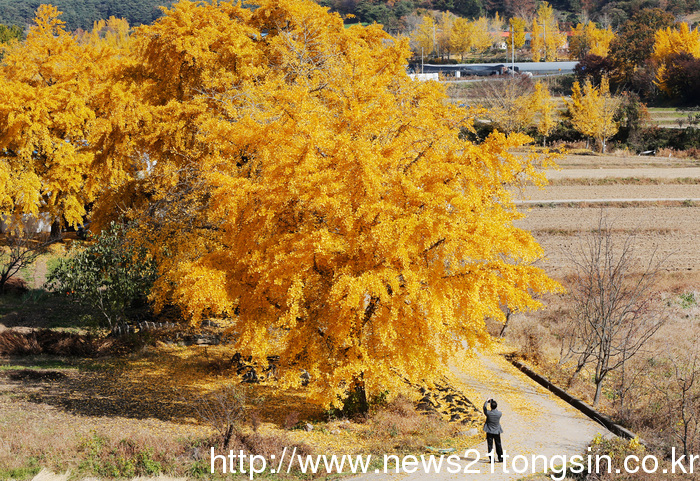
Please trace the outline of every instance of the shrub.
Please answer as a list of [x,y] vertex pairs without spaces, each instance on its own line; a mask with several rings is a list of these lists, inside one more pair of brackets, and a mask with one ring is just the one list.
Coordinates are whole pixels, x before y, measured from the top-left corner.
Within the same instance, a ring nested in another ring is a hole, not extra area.
[[616,437],[608,439],[599,434],[592,441],[590,448],[586,454],[594,460],[591,467],[594,469],[590,473],[587,468],[581,473],[574,475],[574,479],[596,479],[603,480],[619,478],[619,475],[611,474],[607,474],[608,466],[614,467],[623,465],[623,461],[629,456],[634,455],[641,459],[646,454],[644,446],[640,444],[637,438],[629,440]]
[[367,433],[370,443],[370,450],[374,452],[385,452],[392,447],[399,450],[421,449],[425,446],[442,442],[453,434],[454,428],[447,422],[434,415],[426,415],[417,411],[413,403],[404,396],[400,395],[381,408],[375,410],[370,416],[366,423]]
[[249,411],[245,405],[247,398],[247,393],[237,385],[231,384],[214,393],[204,397],[199,398],[196,403],[195,408],[200,420],[208,424],[216,430],[221,437],[221,444],[224,449],[228,449],[232,441],[236,437],[240,437],[243,425],[249,420]]
[[667,59],[666,66],[661,79],[661,84],[665,94],[670,98],[683,104],[696,105],[700,102],[700,91],[697,86],[700,81],[700,59],[695,58],[689,53],[683,52],[671,56]]
[[48,276],[47,285],[50,290],[68,296],[73,300],[96,309],[102,314],[110,327],[126,318],[127,310],[141,308],[146,305],[146,301],[156,276],[155,264],[147,257],[145,249],[135,245],[129,236],[131,226],[119,223],[112,223],[93,243],[84,248],[78,249],[57,264]]
[[664,148],[668,148],[677,151],[686,151],[688,157],[696,157],[697,153],[700,148],[700,129],[691,126],[684,129],[670,128],[661,128],[654,126],[649,127],[643,127],[636,131],[634,135],[627,136],[627,131],[623,129],[613,140],[625,143],[629,146],[630,150],[642,151],[651,150],[659,150]]

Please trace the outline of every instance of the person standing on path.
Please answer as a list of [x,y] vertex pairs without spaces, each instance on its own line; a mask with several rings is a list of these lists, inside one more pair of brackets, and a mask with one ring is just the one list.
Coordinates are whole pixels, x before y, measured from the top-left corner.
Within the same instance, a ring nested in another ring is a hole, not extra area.
[[[498,462],[503,462],[503,452],[500,435],[503,431],[503,430],[500,424],[501,412],[497,410],[497,402],[489,397],[484,404],[483,411],[486,416],[486,421],[482,430],[486,431],[488,452],[489,456],[493,457],[493,446],[495,442],[496,453]],[[486,408],[490,406],[490,410]]]

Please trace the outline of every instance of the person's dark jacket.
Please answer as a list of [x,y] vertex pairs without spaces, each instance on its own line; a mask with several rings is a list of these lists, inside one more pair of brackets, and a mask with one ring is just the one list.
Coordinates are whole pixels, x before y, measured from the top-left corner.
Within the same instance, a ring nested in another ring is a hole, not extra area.
[[487,410],[488,401],[484,403],[483,410],[487,418],[485,423],[483,429],[486,433],[493,434],[499,434],[503,432],[502,428],[500,424],[500,420],[502,413],[496,409],[492,410]]

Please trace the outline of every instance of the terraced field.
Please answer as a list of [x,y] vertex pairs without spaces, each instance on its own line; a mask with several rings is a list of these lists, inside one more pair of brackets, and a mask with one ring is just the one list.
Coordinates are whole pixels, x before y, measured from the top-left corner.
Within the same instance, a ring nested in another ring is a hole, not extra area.
[[602,210],[611,222],[620,241],[635,232],[639,257],[646,257],[651,253],[666,257],[665,270],[687,278],[684,282],[694,283],[700,276],[700,188],[700,166],[693,160],[666,160],[657,158],[635,157],[626,158],[597,156],[567,156],[560,161],[561,170],[548,172],[552,184],[543,189],[528,187],[518,193],[520,201],[528,201],[519,207],[527,216],[516,224],[531,231],[546,251],[544,265],[556,277],[563,276],[569,267],[568,253],[580,242],[581,237],[595,228]]
[[686,128],[695,122],[696,128],[700,119],[700,112],[688,110],[681,110],[674,108],[648,108],[652,124],[656,125],[663,128]]

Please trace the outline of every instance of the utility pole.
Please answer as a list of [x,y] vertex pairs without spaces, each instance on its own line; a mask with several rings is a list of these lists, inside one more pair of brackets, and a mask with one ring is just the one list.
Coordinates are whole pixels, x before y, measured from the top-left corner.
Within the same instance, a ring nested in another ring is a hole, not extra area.
[[515,75],[514,64],[514,52],[515,48],[514,41],[515,43],[514,34],[514,28],[512,22],[511,24],[511,37],[512,57],[512,62],[511,75]]

